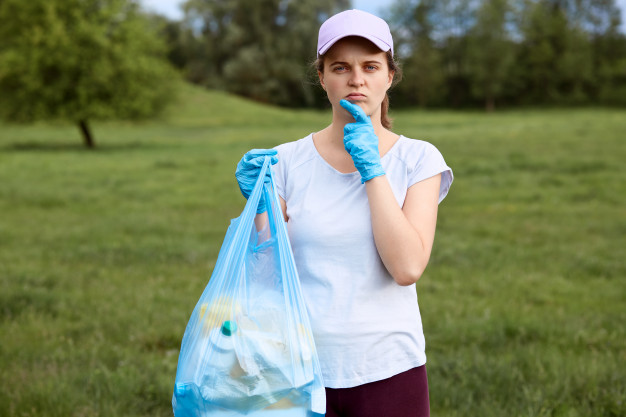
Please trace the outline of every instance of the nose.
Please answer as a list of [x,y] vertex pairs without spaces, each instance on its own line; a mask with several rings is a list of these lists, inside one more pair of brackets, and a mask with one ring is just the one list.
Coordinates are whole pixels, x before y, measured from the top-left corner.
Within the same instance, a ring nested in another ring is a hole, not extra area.
[[351,72],[349,80],[349,85],[354,86],[359,86],[363,85],[364,81],[364,78],[362,73],[360,69],[356,68]]

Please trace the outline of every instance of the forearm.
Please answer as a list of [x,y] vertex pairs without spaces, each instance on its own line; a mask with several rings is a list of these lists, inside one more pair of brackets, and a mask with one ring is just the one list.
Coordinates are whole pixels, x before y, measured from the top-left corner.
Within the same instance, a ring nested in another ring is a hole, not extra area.
[[269,220],[267,211],[264,211],[266,212],[256,214],[255,219],[255,224],[257,232],[259,232],[263,230],[268,224]]
[[398,204],[386,176],[379,176],[365,183],[370,207],[372,225],[375,243],[379,254],[385,266],[396,282],[401,285],[409,285],[414,283],[419,279],[427,265],[430,254],[430,245],[426,244],[420,234],[409,221],[402,209]]
[[408,189],[402,207],[398,203],[381,164],[378,137],[370,119],[359,106],[342,99],[339,104],[354,116],[355,122],[344,125],[344,135],[343,140],[345,149],[350,155],[365,184],[369,202],[374,239],[378,252],[387,270],[399,285],[412,285],[420,278],[429,260],[435,230],[439,189],[441,176],[437,175],[414,184]]

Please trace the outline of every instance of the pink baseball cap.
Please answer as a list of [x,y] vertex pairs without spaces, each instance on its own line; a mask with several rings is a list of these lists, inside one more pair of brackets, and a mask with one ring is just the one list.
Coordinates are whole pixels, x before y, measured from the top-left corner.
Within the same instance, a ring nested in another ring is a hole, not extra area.
[[352,36],[357,36],[365,38],[373,43],[384,52],[390,51],[393,57],[393,41],[388,24],[382,19],[372,14],[359,10],[354,9],[341,12],[332,16],[321,25],[319,32],[317,50],[318,56],[322,55],[339,40],[345,37]]

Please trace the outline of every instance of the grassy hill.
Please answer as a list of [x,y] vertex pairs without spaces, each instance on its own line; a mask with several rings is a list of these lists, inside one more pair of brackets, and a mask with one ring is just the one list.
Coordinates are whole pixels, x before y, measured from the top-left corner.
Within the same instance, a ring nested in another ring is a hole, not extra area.
[[[245,151],[294,140],[325,126],[331,119],[327,112],[286,110],[257,104],[225,94],[183,85],[178,103],[160,120],[141,123],[115,122],[93,124],[99,150],[83,150],[77,128],[62,124],[0,125],[0,416],[171,416],[170,402],[180,342],[189,315],[209,277],[230,218],[236,217],[245,205],[234,178],[235,165]],[[497,113],[394,111],[397,132],[436,144],[457,177],[441,208],[432,262],[417,286],[426,336],[433,416],[626,416],[626,373],[621,365],[626,358],[625,298],[626,174],[626,111],[592,108],[571,110],[528,110]]]

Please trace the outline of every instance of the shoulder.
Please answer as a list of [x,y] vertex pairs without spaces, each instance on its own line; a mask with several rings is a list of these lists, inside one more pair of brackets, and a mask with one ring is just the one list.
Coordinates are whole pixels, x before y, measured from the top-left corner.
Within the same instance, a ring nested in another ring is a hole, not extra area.
[[305,137],[295,141],[284,143],[275,147],[278,152],[278,164],[284,168],[289,170],[301,165],[315,157],[314,146],[312,140],[312,134],[310,134]]
[[439,203],[446,196],[454,178],[452,170],[447,164],[439,150],[432,144],[428,142],[420,140],[412,139],[401,136],[396,144],[390,151],[390,169],[399,172],[405,172],[407,177],[407,186],[409,187],[416,183],[441,173],[441,181],[439,199]]
[[395,159],[410,167],[414,167],[426,163],[430,160],[434,159],[438,160],[443,158],[438,149],[432,144],[426,141],[408,138],[401,135],[397,142],[390,151],[390,156]]

